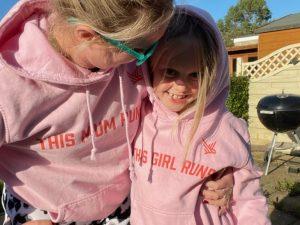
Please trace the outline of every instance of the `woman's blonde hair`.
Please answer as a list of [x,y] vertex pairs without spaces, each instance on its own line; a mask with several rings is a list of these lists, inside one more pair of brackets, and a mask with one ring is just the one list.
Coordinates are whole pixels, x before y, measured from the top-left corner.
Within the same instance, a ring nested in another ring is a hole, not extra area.
[[[186,51],[194,51],[196,57],[192,63],[196,63],[199,70],[198,82],[199,88],[196,100],[179,113],[181,117],[188,113],[191,109],[195,111],[194,118],[189,135],[185,143],[185,160],[188,154],[192,140],[199,126],[202,117],[203,117],[208,94],[212,89],[212,85],[216,76],[217,65],[218,65],[220,59],[219,52],[221,47],[218,41],[214,30],[205,23],[199,18],[187,14],[181,10],[177,10],[174,15],[164,36],[160,41],[161,46],[166,46],[166,50],[162,47],[162,53],[159,57],[167,57],[171,58],[173,56],[168,54],[169,51],[176,47],[169,44],[172,40],[179,38],[184,38],[184,41],[191,42],[193,47],[190,49],[186,49]],[[159,59],[152,63],[152,68],[158,64],[160,60]]]
[[97,32],[106,37],[130,43],[154,32],[171,19],[173,12],[173,0],[52,0],[53,11],[61,18],[66,21],[70,18],[74,18],[96,29]]

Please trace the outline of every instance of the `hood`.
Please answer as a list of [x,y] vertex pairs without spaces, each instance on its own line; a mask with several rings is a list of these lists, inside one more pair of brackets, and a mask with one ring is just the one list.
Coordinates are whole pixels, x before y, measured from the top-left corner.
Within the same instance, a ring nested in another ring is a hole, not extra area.
[[111,70],[96,72],[92,72],[73,63],[58,53],[49,43],[47,34],[49,30],[48,16],[50,11],[49,8],[49,1],[45,0],[20,0],[7,14],[0,22],[0,68],[6,67],[15,72],[21,76],[32,79],[45,81],[58,84],[75,85],[85,85],[94,83],[100,80],[106,80],[111,74]]
[[[228,95],[229,87],[228,59],[226,47],[223,42],[221,34],[216,24],[213,19],[209,14],[209,13],[201,9],[188,5],[180,5],[176,7],[176,13],[187,14],[196,17],[213,30],[220,47],[219,54],[220,58],[219,63],[217,66],[217,73],[216,78],[213,83],[212,88],[207,97],[207,102],[204,115],[201,121],[201,123],[207,122],[215,119],[217,115],[224,111],[225,107],[225,102]],[[178,118],[178,114],[167,109],[157,98],[154,93],[150,83],[149,79],[147,79],[147,90],[149,94],[149,98],[153,105],[154,112],[157,112],[159,117],[171,120]],[[186,119],[192,119],[194,114],[194,109],[192,109],[184,115],[179,118]],[[147,71],[144,71],[145,75]]]

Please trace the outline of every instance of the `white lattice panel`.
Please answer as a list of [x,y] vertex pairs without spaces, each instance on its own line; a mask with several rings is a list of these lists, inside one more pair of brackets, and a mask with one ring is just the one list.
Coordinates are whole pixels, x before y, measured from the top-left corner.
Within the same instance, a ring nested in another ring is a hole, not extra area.
[[252,81],[254,81],[270,76],[283,70],[294,65],[292,64],[300,60],[300,43],[297,44],[291,45],[290,45],[280,49],[261,59],[254,62],[247,63],[243,63],[242,68],[242,72],[243,76],[249,76]]

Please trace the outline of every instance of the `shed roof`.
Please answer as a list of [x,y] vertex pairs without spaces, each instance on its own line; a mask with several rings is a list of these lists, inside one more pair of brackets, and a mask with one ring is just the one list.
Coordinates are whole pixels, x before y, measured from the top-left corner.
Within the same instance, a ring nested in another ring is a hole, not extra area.
[[250,44],[252,45],[239,46],[235,46],[227,47],[228,52],[231,52],[245,50],[249,50],[247,51],[256,50],[256,52],[258,48],[258,44]]
[[273,21],[255,30],[255,33],[260,34],[258,33],[263,33],[275,31],[284,30],[289,29],[300,28],[300,13],[294,13],[296,14],[291,14]]

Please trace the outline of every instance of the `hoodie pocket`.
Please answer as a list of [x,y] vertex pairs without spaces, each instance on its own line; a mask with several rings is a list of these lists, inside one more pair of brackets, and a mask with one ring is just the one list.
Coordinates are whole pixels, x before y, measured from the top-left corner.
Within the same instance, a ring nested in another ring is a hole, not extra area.
[[56,223],[60,222],[87,221],[99,220],[105,218],[115,211],[121,204],[128,195],[130,190],[130,186],[127,176],[126,179],[124,177],[123,181],[117,184],[113,184],[105,187],[92,194],[86,196],[70,203],[60,206],[58,212],[49,212],[52,221]]
[[131,225],[168,225],[172,224],[173,225],[196,225],[195,216],[194,218],[194,213],[188,213],[172,212],[161,210],[147,206],[146,206],[138,201],[135,201],[132,197],[131,206],[131,212],[130,221]]

